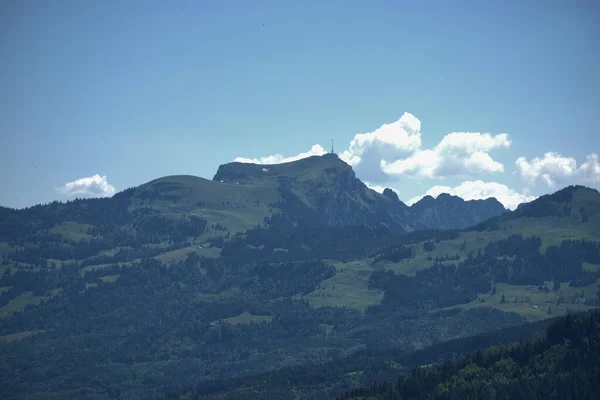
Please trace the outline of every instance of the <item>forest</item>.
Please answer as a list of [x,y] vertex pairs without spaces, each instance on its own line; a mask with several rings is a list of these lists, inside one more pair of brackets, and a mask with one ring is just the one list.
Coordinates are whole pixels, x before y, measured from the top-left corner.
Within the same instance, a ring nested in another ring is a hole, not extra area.
[[[0,208],[1,267],[0,286],[0,397],[10,399],[35,398],[190,398],[247,399],[329,398],[342,395],[351,388],[377,386],[345,395],[413,396],[412,388],[435,382],[454,394],[457,383],[446,375],[397,385],[383,384],[411,374],[411,368],[464,357],[467,353],[493,345],[528,339],[548,326],[546,320],[531,324],[515,310],[513,298],[499,288],[533,287],[537,293],[551,293],[557,298],[556,308],[566,301],[581,307],[600,306],[600,294],[595,290],[600,270],[589,266],[600,265],[600,242],[583,238],[566,238],[545,246],[542,236],[500,230],[500,222],[467,230],[433,230],[401,232],[382,225],[326,226],[265,223],[240,233],[193,213],[166,214],[144,205],[133,207],[126,191],[108,199],[78,200],[18,210]],[[349,283],[360,289],[367,300],[361,308],[331,301],[326,288]],[[473,307],[495,295],[512,307]],[[474,249],[459,237],[474,232],[486,239]],[[500,360],[491,358],[476,367],[481,375]],[[567,300],[558,295],[565,289],[576,294]],[[455,364],[452,374],[465,368],[468,364]],[[418,265],[411,273],[403,272],[406,265]],[[552,318],[550,306],[542,317]],[[518,364],[512,371],[529,366]]]
[[395,384],[389,383],[376,384],[369,388],[353,390],[340,397],[339,400],[362,399],[396,399],[400,400],[439,399],[596,399],[600,386],[600,311],[595,311],[582,315],[568,315],[557,320],[548,327],[545,333],[529,341],[516,343],[506,346],[493,346],[486,350],[479,350],[458,361],[446,361],[430,368],[416,368],[399,377]]

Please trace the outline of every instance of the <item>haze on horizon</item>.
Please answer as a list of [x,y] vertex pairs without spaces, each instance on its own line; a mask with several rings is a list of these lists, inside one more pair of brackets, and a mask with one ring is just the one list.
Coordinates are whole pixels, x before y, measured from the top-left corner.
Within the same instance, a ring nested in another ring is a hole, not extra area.
[[263,1],[246,5],[232,0],[218,3],[137,1],[114,3],[63,1],[48,3],[10,0],[0,3],[0,102],[3,106],[0,122],[0,205],[19,208],[45,202],[80,197],[110,196],[119,191],[165,175],[188,174],[211,178],[219,165],[232,161],[278,163],[327,152],[333,138],[338,155],[353,167],[358,177],[378,192],[389,186],[409,205],[426,194],[435,195],[445,192],[469,199],[495,197],[508,208],[574,183],[600,188],[600,141],[597,133],[600,98],[599,10],[597,1],[528,1],[494,5],[471,1],[455,2],[319,2],[287,3]]

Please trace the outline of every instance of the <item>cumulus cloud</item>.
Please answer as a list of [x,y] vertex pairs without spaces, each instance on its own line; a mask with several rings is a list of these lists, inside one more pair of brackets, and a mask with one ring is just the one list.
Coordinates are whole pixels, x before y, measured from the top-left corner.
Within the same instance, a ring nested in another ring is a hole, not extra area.
[[305,152],[299,154],[294,156],[286,157],[280,154],[276,154],[258,158],[252,158],[238,157],[233,160],[236,162],[246,163],[263,164],[276,164],[290,162],[305,158],[312,156],[320,156],[326,154],[327,152],[320,144],[314,144],[309,151]]
[[340,158],[355,168],[356,172],[368,179],[378,182],[384,181],[388,178],[379,165],[383,159],[396,159],[402,156],[408,156],[421,148],[421,121],[410,113],[404,113],[401,118],[392,123],[384,124],[373,132],[356,134],[350,143],[349,148],[340,154]]
[[410,177],[429,178],[468,177],[484,173],[495,173],[504,171],[504,166],[493,159],[488,153],[494,149],[509,148],[511,143],[507,134],[503,133],[493,136],[489,133],[467,132],[455,132],[447,135],[432,149],[417,150],[409,157],[390,162],[385,159],[381,160],[381,168],[387,175],[404,175]]
[[507,208],[513,210],[521,203],[533,201],[536,197],[528,195],[527,193],[519,193],[502,184],[495,182],[486,182],[479,180],[474,181],[466,181],[455,187],[445,186],[435,186],[431,188],[423,195],[412,198],[405,203],[412,205],[427,195],[434,197],[444,193],[458,196],[466,200],[488,199],[486,198],[494,197]]
[[586,162],[577,168],[577,161],[571,157],[566,157],[554,152],[546,152],[542,158],[537,157],[529,161],[524,157],[518,158],[515,163],[517,170],[523,179],[532,185],[539,181],[552,188],[559,184],[565,183],[572,180],[578,180],[595,183],[600,182],[600,165],[598,155],[594,153],[587,155]]
[[[475,132],[454,132],[447,135],[434,147],[430,149],[422,148],[421,133],[421,121],[412,114],[405,112],[397,121],[383,125],[371,132],[356,134],[350,142],[348,148],[339,154],[339,157],[353,167],[359,177],[367,181],[379,184],[396,180],[400,176],[419,178],[438,178],[459,177],[467,179],[483,173],[498,173],[504,171],[504,166],[489,155],[492,150],[509,148],[511,143],[506,132],[497,135]],[[287,162],[314,155],[321,155],[327,153],[321,145],[316,144],[307,152],[291,157],[285,157],[279,154],[258,158],[237,157],[234,161],[268,164]]]
[[108,183],[107,177],[96,174],[96,175],[79,179],[66,183],[56,190],[62,195],[74,198],[76,197],[80,198],[87,197],[110,197],[114,195],[116,191],[114,186]]
[[599,155],[593,153],[586,156],[586,161],[578,170],[579,175],[584,181],[588,182],[599,183],[600,181],[600,168]]

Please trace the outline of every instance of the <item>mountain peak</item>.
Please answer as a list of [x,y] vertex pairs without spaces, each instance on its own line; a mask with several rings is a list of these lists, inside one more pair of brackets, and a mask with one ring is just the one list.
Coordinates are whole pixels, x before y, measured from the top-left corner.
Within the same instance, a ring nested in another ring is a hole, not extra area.
[[393,203],[400,203],[400,200],[396,192],[389,188],[385,188],[382,194],[387,197],[391,199]]
[[503,205],[495,198],[490,198],[483,200],[473,200],[465,201],[463,198],[446,193],[441,193],[435,198],[429,195],[425,196],[410,207],[410,211],[414,218],[413,227],[416,229],[425,229],[434,226],[440,229],[463,228],[482,222],[490,218],[501,215],[506,211]]
[[586,221],[593,215],[598,214],[594,211],[600,209],[600,194],[597,190],[583,186],[577,185],[573,185],[564,188],[554,193],[541,196],[531,202],[520,204],[516,210],[507,215],[507,219],[522,217],[561,217],[572,216]]
[[289,162],[277,164],[261,164],[237,162],[231,162],[226,164],[220,165],[213,179],[215,181],[220,181],[232,183],[248,184],[265,178],[281,176],[294,177],[300,177],[315,171],[352,170],[350,166],[340,159],[337,155],[329,153],[321,156],[313,156]]
[[382,226],[401,231],[408,231],[416,229],[449,229],[464,228],[505,212],[504,207],[494,199],[482,201],[465,201],[459,197],[448,194],[440,194],[437,199],[427,195],[411,207],[406,206],[394,191],[388,188],[381,194],[370,189],[357,177],[351,166],[334,154],[327,154],[279,164],[263,164],[232,162],[220,165],[212,180],[189,176],[173,176],[156,179],[135,189],[125,197],[132,199],[137,207],[148,207],[175,212],[200,212],[218,222],[243,230],[249,226],[260,224],[279,227],[300,226],[308,227],[359,225]]

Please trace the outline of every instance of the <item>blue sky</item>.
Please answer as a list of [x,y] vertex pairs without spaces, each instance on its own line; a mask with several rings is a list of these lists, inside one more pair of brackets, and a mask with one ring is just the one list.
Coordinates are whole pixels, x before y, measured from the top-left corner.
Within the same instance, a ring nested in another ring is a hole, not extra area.
[[374,188],[393,187],[407,203],[427,193],[446,191],[468,198],[496,196],[508,207],[574,183],[600,188],[600,135],[598,131],[600,100],[599,3],[595,1],[210,1],[4,1],[0,4],[0,206],[20,207],[78,196],[108,195],[165,175],[188,174],[211,178],[219,165],[237,159],[277,161],[306,152],[319,153],[335,139],[337,152],[354,166],[357,176]]

